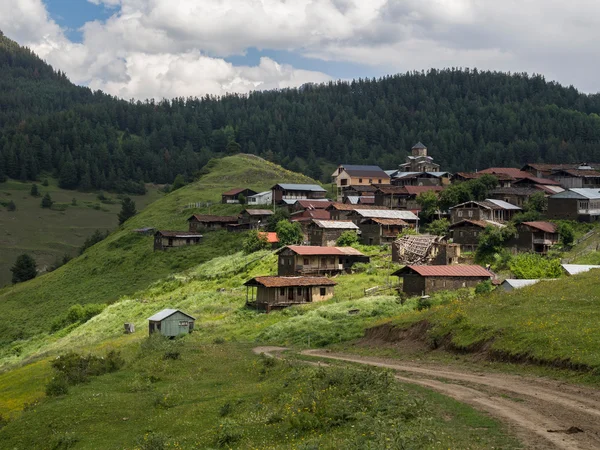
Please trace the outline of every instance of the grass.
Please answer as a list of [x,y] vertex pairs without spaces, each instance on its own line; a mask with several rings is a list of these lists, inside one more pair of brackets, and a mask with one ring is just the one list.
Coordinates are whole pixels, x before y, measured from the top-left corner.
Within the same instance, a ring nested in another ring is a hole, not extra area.
[[[504,428],[495,421],[455,401],[425,390],[396,383],[391,373],[377,369],[337,368],[317,368],[293,362],[280,362],[253,355],[247,346],[228,344],[203,344],[193,335],[175,341],[149,340],[128,346],[126,367],[117,372],[93,378],[90,382],[70,387],[68,395],[45,399],[16,417],[0,430],[0,440],[5,448],[64,448],[97,449],[199,448],[320,449],[396,448],[400,445],[411,448],[518,448],[518,443],[506,435]],[[181,354],[178,360],[164,358],[165,352]]]
[[[10,212],[5,207],[0,206],[0,270],[0,287],[9,284],[11,279],[10,267],[21,253],[29,253],[36,259],[39,270],[44,271],[65,254],[75,256],[86,238],[96,230],[114,230],[118,225],[117,213],[120,209],[120,200],[113,194],[104,194],[113,203],[104,203],[97,199],[98,193],[86,193],[60,189],[55,180],[50,178],[48,187],[37,183],[41,194],[50,193],[55,203],[52,209],[44,209],[40,207],[41,197],[33,197],[29,194],[32,183],[24,183],[12,180],[0,184],[0,205],[11,200],[17,205],[16,211]],[[143,196],[130,196],[136,203],[137,209],[141,210],[161,196],[157,187],[148,185],[148,193]],[[72,199],[76,199],[76,205],[72,205]]]
[[[207,233],[201,245],[162,252],[153,252],[152,237],[133,234],[132,229],[146,227],[176,230],[187,229],[187,218],[194,212],[208,212],[222,214],[236,214],[243,208],[239,205],[223,205],[219,203],[221,192],[236,186],[247,186],[256,190],[267,189],[278,182],[307,182],[311,180],[256,157],[240,155],[213,161],[209,165],[208,172],[201,179],[157,200],[127,222],[107,238],[61,268],[28,282],[0,290],[0,300],[5,310],[0,319],[0,357],[8,355],[17,356],[23,346],[44,345],[52,322],[74,304],[100,303],[112,303],[121,297],[130,295],[167,276],[187,269],[218,256],[233,253],[239,249],[244,236],[237,233]],[[188,203],[211,202],[212,206],[196,209],[184,209]]]

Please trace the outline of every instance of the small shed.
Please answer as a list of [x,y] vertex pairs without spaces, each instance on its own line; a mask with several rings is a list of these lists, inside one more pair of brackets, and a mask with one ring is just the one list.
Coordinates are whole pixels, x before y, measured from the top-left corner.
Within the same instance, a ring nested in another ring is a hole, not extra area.
[[479,283],[491,279],[492,275],[489,271],[482,267],[477,265],[471,265],[423,266],[412,265],[403,267],[392,274],[403,279],[403,293],[410,295],[427,295],[437,291],[446,290],[451,290],[474,287]]
[[505,279],[500,286],[503,290],[509,292],[514,290],[523,288],[524,287],[533,285],[542,280],[538,279]]
[[196,319],[188,314],[176,309],[165,309],[148,318],[149,324],[149,335],[158,332],[165,336],[174,337],[183,334],[187,334],[192,332],[194,328],[194,323]]

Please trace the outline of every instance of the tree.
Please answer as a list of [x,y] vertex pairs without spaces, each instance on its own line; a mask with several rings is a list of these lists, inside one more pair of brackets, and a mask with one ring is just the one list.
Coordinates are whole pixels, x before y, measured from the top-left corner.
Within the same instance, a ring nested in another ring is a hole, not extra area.
[[530,196],[524,203],[523,208],[526,212],[536,212],[541,213],[547,209],[547,200],[543,192],[539,191]]
[[121,205],[122,205],[121,211],[119,212],[118,217],[119,221],[119,225],[121,225],[130,218],[137,214],[135,202],[128,197],[125,197],[122,201]]
[[30,195],[34,197],[39,197],[40,195],[39,190],[37,184],[32,184],[30,191]]
[[186,185],[183,175],[179,174],[175,177],[171,189],[171,191],[173,191],[177,190]]
[[272,232],[276,232],[277,224],[281,221],[287,221],[290,217],[290,213],[285,209],[279,208],[275,209],[273,214],[268,217],[267,222],[267,231]]
[[79,250],[79,254],[81,255],[82,254],[90,247],[101,241],[107,237],[109,233],[108,230],[104,233],[97,229],[94,233],[87,238],[86,239],[82,245]]
[[475,257],[475,261],[482,263],[489,263],[492,259],[494,254],[500,253],[503,249],[505,243],[516,235],[516,230],[511,224],[502,228],[490,225],[485,228],[483,232],[479,235],[478,241],[478,245]]
[[302,243],[303,239],[303,235],[301,227],[298,222],[290,222],[286,220],[282,220],[277,223],[276,230],[280,244],[280,245],[284,246],[289,245],[298,244]]
[[567,247],[572,245],[574,241],[574,230],[572,225],[566,222],[561,222],[558,228],[558,230],[560,237],[560,241],[563,246]]
[[443,218],[441,219],[435,220],[429,224],[426,228],[427,233],[434,235],[441,236],[445,236],[449,233],[449,229],[450,223],[447,219]]
[[246,203],[246,197],[242,194],[240,193],[238,196],[238,201],[241,205],[245,205]]
[[15,204],[14,201],[10,200],[6,206],[7,210],[10,211],[15,211],[17,209]]
[[46,193],[42,199],[41,203],[41,207],[44,208],[51,208],[54,202],[53,201],[49,193]]
[[422,224],[426,224],[432,221],[436,214],[439,209],[439,203],[437,195],[434,191],[426,191],[418,195],[416,200],[420,207],[421,205],[421,210],[419,214],[419,218],[422,222]]
[[351,246],[359,243],[359,239],[357,233],[353,231],[344,231],[338,238],[336,242],[336,246],[342,247]]
[[14,284],[26,281],[35,278],[37,274],[36,262],[34,258],[27,254],[21,254],[17,259],[15,263],[11,269],[12,274],[12,283]]
[[266,234],[257,230],[253,230],[249,232],[247,237],[243,243],[242,249],[244,253],[249,254],[261,250],[268,249],[270,246]]

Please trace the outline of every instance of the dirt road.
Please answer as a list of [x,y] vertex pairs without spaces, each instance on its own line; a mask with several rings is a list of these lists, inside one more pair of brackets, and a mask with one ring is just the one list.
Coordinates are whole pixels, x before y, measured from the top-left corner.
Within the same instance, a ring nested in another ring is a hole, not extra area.
[[[403,382],[415,384],[429,388],[486,412],[508,424],[510,428],[522,441],[528,449],[600,449],[600,391],[545,379],[496,373],[474,372],[459,368],[425,363],[421,364],[394,360],[331,353],[324,350],[307,350],[301,354],[327,359],[357,363],[393,369],[398,372],[396,378]],[[277,347],[258,347],[255,352],[275,355],[285,349]]]

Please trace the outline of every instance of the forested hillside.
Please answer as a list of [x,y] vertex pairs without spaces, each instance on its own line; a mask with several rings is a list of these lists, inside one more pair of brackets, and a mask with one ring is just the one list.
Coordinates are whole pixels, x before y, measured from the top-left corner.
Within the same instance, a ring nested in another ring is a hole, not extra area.
[[71,84],[62,73],[55,71],[29,51],[0,35],[0,178],[35,179],[41,171],[55,172],[63,188],[101,189],[137,192],[143,190],[142,182],[170,183],[178,173],[190,179],[211,157],[241,152],[257,154],[294,170],[301,170],[315,178],[327,179],[333,163],[374,163],[386,168],[396,168],[416,141],[423,141],[444,171],[471,170],[491,166],[519,165],[528,162],[559,162],[600,161],[600,95],[583,95],[572,87],[566,88],[537,76],[453,69],[390,76],[380,79],[303,86],[299,89],[253,93],[247,96],[231,95],[221,98],[194,98],[139,102],[129,102]]

